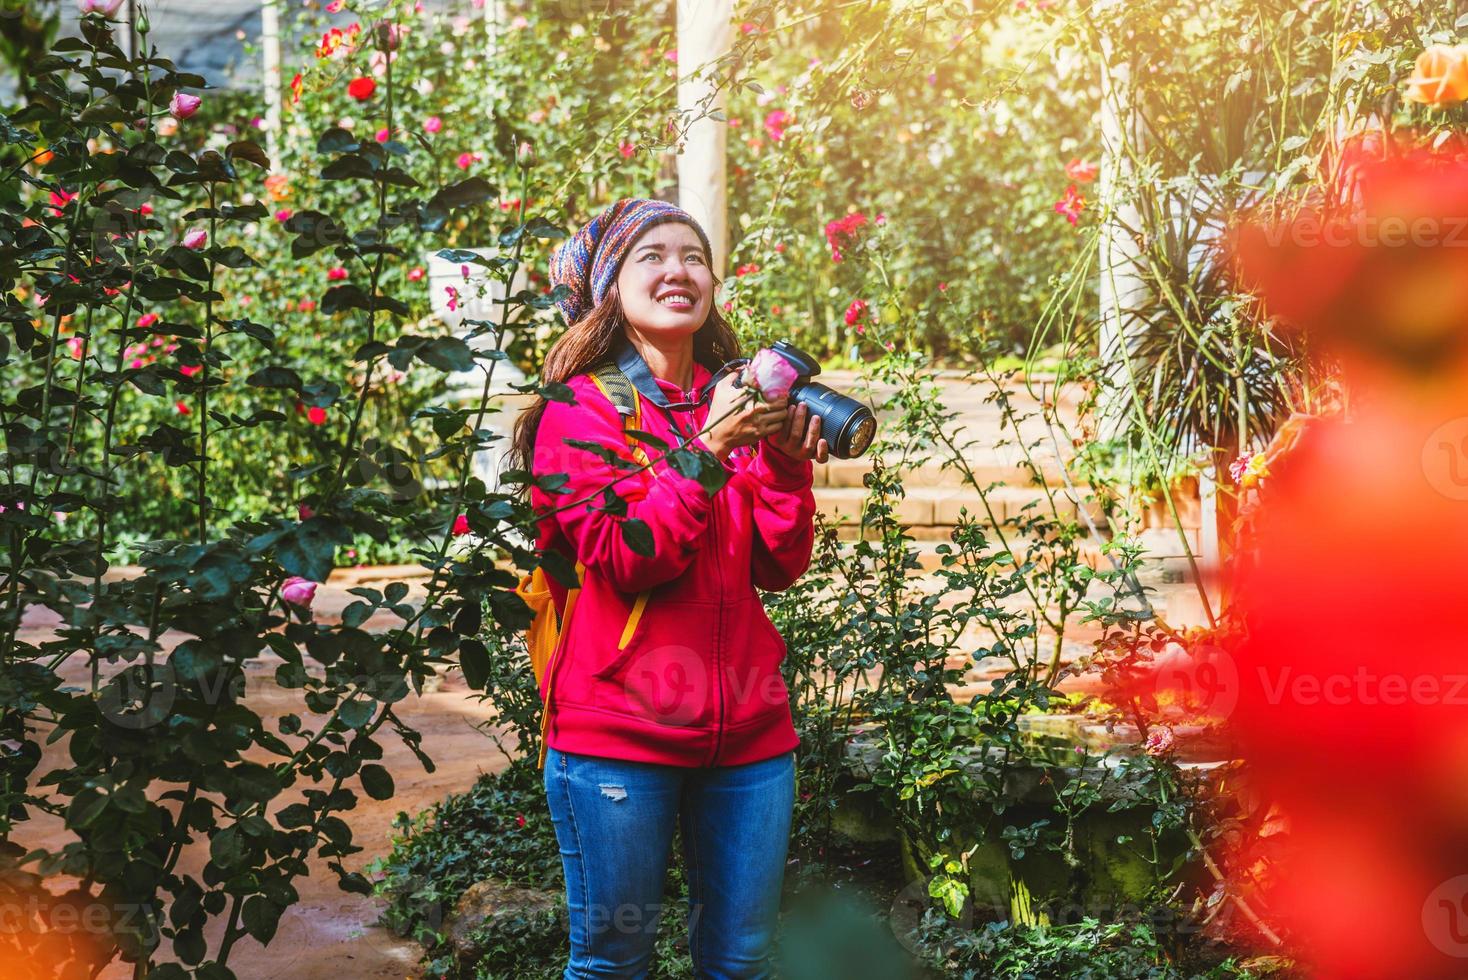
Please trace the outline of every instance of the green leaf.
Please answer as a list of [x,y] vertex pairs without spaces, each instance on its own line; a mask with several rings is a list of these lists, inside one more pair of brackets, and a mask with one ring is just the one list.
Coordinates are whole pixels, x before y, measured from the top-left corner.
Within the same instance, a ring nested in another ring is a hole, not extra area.
[[376,711],[376,702],[370,698],[356,698],[346,702],[342,706],[338,716],[344,726],[353,729],[360,729],[372,721]]
[[465,371],[473,368],[474,364],[473,352],[466,342],[456,337],[435,337],[417,350],[417,357],[435,367],[447,372]]
[[487,683],[491,667],[490,658],[485,644],[474,638],[464,638],[459,642],[460,664],[466,683],[472,690],[483,690]]
[[359,627],[370,618],[374,611],[374,607],[366,602],[354,601],[346,606],[341,612],[341,621],[344,626],[355,628]]
[[240,140],[229,143],[224,154],[231,160],[244,160],[254,164],[262,169],[269,170],[270,162],[264,150],[257,144],[250,140]]
[[543,217],[537,216],[530,220],[526,226],[526,232],[537,239],[559,239],[568,237],[568,233],[563,229],[553,224]]
[[628,547],[636,553],[645,557],[653,557],[655,553],[655,544],[653,535],[648,525],[643,520],[636,518],[629,518],[620,522],[622,536]]
[[282,828],[291,828],[309,826],[314,820],[314,813],[310,807],[303,803],[294,803],[283,808],[276,815],[277,821]]
[[352,155],[346,155],[338,158],[322,169],[320,175],[323,180],[339,180],[359,178],[373,178],[373,170],[367,161],[360,156]]
[[634,429],[626,429],[623,434],[633,437],[638,441],[654,447],[661,452],[666,452],[669,448],[669,444],[661,438],[645,431]]
[[437,256],[453,263],[460,264],[466,264],[487,265],[486,259],[477,253],[470,250],[445,248],[438,251]]
[[480,204],[494,197],[496,192],[494,186],[480,176],[471,178],[442,187],[430,200],[427,206],[431,209],[451,210]]
[[567,438],[563,440],[566,445],[583,450],[592,454],[615,468],[629,471],[641,469],[641,464],[625,458],[615,450],[599,443],[587,440]]
[[229,774],[235,784],[234,789],[241,799],[252,805],[266,803],[280,793],[280,783],[273,770],[257,763],[242,763]]
[[255,895],[245,900],[242,911],[242,920],[245,930],[255,939],[263,945],[268,944],[275,934],[283,908],[263,896]]
[[303,383],[298,373],[289,367],[279,366],[270,366],[256,371],[246,378],[246,384],[257,387],[287,389],[299,392]]
[[346,129],[336,126],[332,126],[325,130],[318,139],[316,150],[318,154],[324,154],[347,152],[355,152],[359,145],[355,137]]
[[194,279],[205,282],[209,277],[209,267],[205,258],[196,251],[176,245],[167,249],[160,263],[164,267],[177,270]]
[[363,765],[360,776],[363,788],[372,799],[381,801],[389,799],[394,795],[395,789],[394,782],[388,770],[381,765],[373,764]]
[[77,794],[68,808],[66,820],[68,828],[84,828],[89,826],[99,818],[108,805],[108,797],[94,788],[86,788]]
[[330,216],[318,211],[309,210],[295,213],[285,223],[286,230],[300,236],[292,242],[292,257],[297,258],[308,256],[324,248],[340,244],[346,240],[346,231]]
[[235,973],[226,966],[215,962],[211,961],[197,968],[195,972],[196,980],[237,980]]
[[300,576],[314,582],[325,582],[333,567],[336,547],[352,544],[352,537],[347,528],[338,521],[316,516],[286,530],[276,544],[276,558],[288,575]]
[[222,868],[228,869],[236,866],[244,859],[245,851],[239,830],[231,825],[220,830],[210,839],[210,852],[211,860]]
[[710,452],[689,447],[674,452],[666,456],[669,466],[676,472],[688,478],[697,480],[706,493],[712,495],[724,486],[728,479],[728,472]]
[[330,315],[350,309],[371,310],[371,301],[363,289],[352,283],[329,288],[321,300],[320,309],[323,314]]

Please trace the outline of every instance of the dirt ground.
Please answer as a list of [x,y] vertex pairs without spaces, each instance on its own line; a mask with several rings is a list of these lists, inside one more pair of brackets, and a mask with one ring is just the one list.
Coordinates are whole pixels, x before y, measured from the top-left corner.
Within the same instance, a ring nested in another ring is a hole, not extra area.
[[[350,978],[418,977],[419,947],[373,925],[384,903],[378,899],[342,892],[322,858],[310,857],[311,875],[295,882],[301,901],[286,912],[268,949],[247,936],[237,941],[228,964],[241,980],[342,980]],[[400,811],[416,813],[451,793],[468,789],[482,773],[501,771],[507,761],[479,725],[490,715],[484,704],[474,699],[457,671],[442,677],[437,690],[407,697],[395,709],[405,723],[423,733],[422,747],[438,767],[431,775],[391,732],[381,738],[384,756],[380,763],[393,775],[397,793],[388,801],[377,801],[358,791],[358,807],[340,815],[352,827],[355,843],[365,850],[346,859],[347,868],[359,870],[389,849],[393,817]],[[312,728],[312,714],[306,711],[297,692],[278,689],[272,679],[278,660],[271,655],[251,664],[246,678],[245,703],[275,732],[277,718],[293,710]],[[318,620],[330,620],[353,598],[344,589],[369,581],[378,588],[394,578],[389,570],[359,569],[339,572],[317,591],[314,607]],[[19,827],[14,839],[25,848],[59,848],[71,839],[59,819],[40,813]],[[177,870],[197,876],[207,859],[207,842],[184,851]],[[31,610],[24,627],[33,637],[51,630],[56,621],[43,610]],[[38,776],[65,762],[65,740],[47,745]],[[68,684],[82,685],[89,674],[85,657],[77,656],[62,669]],[[126,980],[133,976],[132,966],[115,961],[99,975],[104,980]],[[301,799],[309,784],[288,790],[271,805],[272,812]],[[218,948],[225,916],[217,916],[207,933],[211,953]],[[59,877],[46,883],[53,894],[67,890],[75,880]],[[164,635],[168,648],[186,637]],[[251,757],[263,762],[272,760],[264,753]],[[415,584],[409,602],[420,593]]]

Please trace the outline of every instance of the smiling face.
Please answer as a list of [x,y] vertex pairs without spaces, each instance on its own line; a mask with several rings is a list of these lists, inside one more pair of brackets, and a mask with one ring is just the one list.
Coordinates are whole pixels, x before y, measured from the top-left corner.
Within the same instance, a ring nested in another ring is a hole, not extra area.
[[653,333],[692,334],[706,323],[713,301],[714,282],[712,271],[707,263],[700,237],[692,227],[678,221],[649,227],[634,243],[624,259],[617,278],[618,296],[628,324],[641,331]]

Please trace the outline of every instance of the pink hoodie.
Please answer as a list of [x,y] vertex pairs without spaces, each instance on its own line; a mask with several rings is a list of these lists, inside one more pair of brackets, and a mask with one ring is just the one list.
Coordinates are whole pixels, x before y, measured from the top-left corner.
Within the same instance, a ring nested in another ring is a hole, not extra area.
[[[786,645],[766,614],[755,588],[778,592],[792,585],[809,566],[814,535],[811,461],[793,458],[765,442],[735,450],[724,464],[729,481],[711,497],[696,480],[680,475],[663,460],[614,488],[626,501],[626,517],[645,521],[655,543],[654,556],[644,557],[627,546],[618,518],[584,504],[540,521],[538,545],[585,564],[581,590],[562,647],[543,680],[542,697],[551,688],[546,744],[560,751],[688,767],[743,764],[773,757],[798,746],[780,666]],[[544,510],[577,500],[625,473],[588,451],[564,444],[565,439],[588,440],[631,459],[618,411],[585,373],[568,381],[578,404],[549,401],[536,433],[533,470],[537,476],[567,472],[569,495],[552,495],[532,486],[531,505]],[[664,412],[640,397],[643,430],[676,446],[682,441]],[[701,430],[708,414],[708,405],[676,416],[685,433]],[[669,402],[692,400],[694,393],[657,378]],[[695,390],[711,377],[707,368],[694,365]],[[565,592],[551,579],[557,608],[564,606]]]

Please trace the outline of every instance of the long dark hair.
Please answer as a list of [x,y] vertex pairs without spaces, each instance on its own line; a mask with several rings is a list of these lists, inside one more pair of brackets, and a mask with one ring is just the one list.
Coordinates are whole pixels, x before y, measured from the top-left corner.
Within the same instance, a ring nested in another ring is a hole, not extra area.
[[[614,357],[626,337],[627,323],[617,287],[614,282],[601,302],[570,327],[550,347],[540,373],[540,384],[564,383]],[[739,355],[738,339],[713,302],[708,317],[693,337],[695,360],[713,370]],[[534,452],[535,435],[546,406],[546,399],[537,393],[534,401],[515,421],[507,466],[530,471]],[[518,493],[529,493],[527,484]]]

